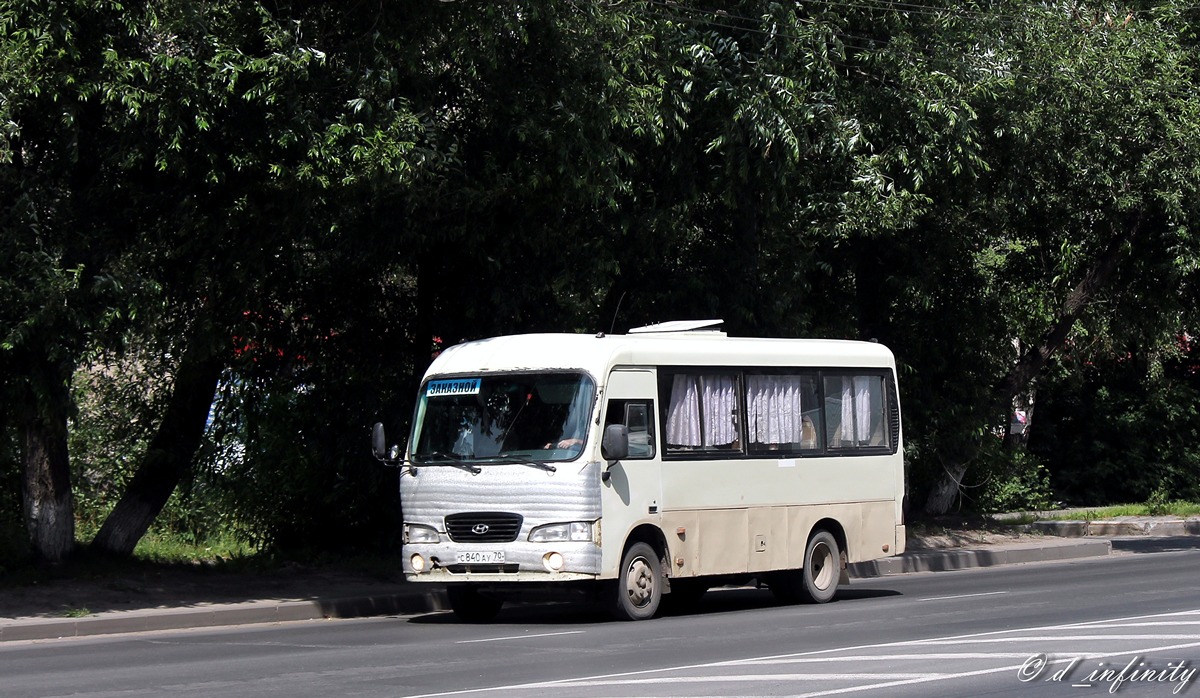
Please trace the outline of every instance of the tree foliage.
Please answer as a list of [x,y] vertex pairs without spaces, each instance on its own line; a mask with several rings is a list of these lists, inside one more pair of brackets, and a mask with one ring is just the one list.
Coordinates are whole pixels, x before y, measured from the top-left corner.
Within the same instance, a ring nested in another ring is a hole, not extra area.
[[[60,560],[73,546],[75,487],[96,547],[127,554],[176,491],[199,493],[205,513],[262,544],[336,546],[339,540],[388,541],[397,521],[394,476],[364,464],[365,426],[381,416],[402,430],[415,381],[440,343],[522,330],[612,330],[677,317],[720,316],[738,334],[876,338],[892,347],[901,362],[912,493],[937,511],[951,507],[964,484],[1030,476],[1012,463],[1044,465],[1065,488],[1067,436],[1038,445],[1037,458],[997,457],[993,435],[1016,399],[1045,398],[1046,431],[1065,436],[1083,361],[1103,364],[1126,352],[1155,357],[1195,324],[1197,249],[1193,234],[1200,143],[1193,8],[1175,4],[998,3],[678,3],[656,0],[621,3],[363,3],[141,0],[0,1],[0,365],[0,480],[41,557]],[[1128,428],[1144,436],[1193,423],[1190,415],[1140,420]],[[1168,402],[1181,387],[1146,374],[1133,382]],[[1106,372],[1088,384],[1111,395],[1137,395]]]

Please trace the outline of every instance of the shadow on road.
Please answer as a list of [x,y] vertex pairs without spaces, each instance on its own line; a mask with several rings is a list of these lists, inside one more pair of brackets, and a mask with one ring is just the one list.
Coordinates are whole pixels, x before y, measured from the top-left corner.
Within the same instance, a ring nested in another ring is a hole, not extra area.
[[[502,625],[506,623],[553,625],[572,625],[611,622],[611,617],[601,603],[590,601],[565,601],[561,602],[511,602],[505,605],[495,620],[485,625]],[[779,602],[769,590],[750,587],[729,587],[710,590],[701,598],[682,608],[665,604],[661,617],[686,617],[792,606]],[[847,602],[902,595],[899,591],[886,589],[842,588],[837,593],[835,602]],[[448,611],[410,617],[407,622],[421,624],[466,624]]]

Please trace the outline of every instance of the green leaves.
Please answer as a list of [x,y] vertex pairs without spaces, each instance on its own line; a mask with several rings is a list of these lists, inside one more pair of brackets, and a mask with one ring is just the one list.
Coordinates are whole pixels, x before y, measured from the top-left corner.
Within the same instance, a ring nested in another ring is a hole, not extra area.
[[[1187,8],[1170,6],[1129,12],[1019,2],[825,5],[741,2],[268,4],[245,0],[136,2],[0,0],[0,319],[0,352],[35,351],[79,361],[132,346],[169,352],[203,308],[216,346],[236,335],[294,358],[230,362],[265,385],[311,385],[330,392],[330,415],[350,414],[338,385],[373,391],[383,363],[398,394],[428,359],[429,336],[458,339],[517,331],[628,326],[677,317],[725,316],[733,333],[880,338],[912,369],[905,396],[919,473],[940,473],[941,443],[960,455],[997,417],[993,392],[1017,361],[1013,341],[1028,348],[1065,326],[1068,342],[1097,349],[1162,341],[1184,322],[1200,265],[1194,233],[1200,178],[1200,102],[1194,95],[1198,43]],[[289,431],[305,426],[282,395],[259,415],[286,450]],[[1087,286],[1105,258],[1116,261],[1105,285]],[[21,369],[5,367],[10,387]]]

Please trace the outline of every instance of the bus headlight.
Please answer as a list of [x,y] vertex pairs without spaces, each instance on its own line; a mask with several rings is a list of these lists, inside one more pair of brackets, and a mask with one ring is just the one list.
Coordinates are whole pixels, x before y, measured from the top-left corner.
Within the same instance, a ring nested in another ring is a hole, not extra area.
[[404,528],[403,543],[437,543],[441,541],[438,532],[433,527],[417,524],[405,524]]
[[593,540],[592,522],[571,522],[547,525],[533,529],[529,535],[529,541],[537,543],[568,542],[589,542]]

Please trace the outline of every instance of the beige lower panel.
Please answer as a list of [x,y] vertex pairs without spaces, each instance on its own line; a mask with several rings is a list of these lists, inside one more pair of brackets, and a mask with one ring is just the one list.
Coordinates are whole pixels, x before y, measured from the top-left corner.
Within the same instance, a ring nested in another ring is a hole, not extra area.
[[[672,575],[682,577],[755,572],[801,568],[805,545],[815,525],[823,519],[832,519],[840,525],[846,537],[848,562],[872,560],[895,553],[896,527],[893,502],[857,504],[663,512],[663,531],[667,538]],[[882,545],[889,545],[889,553],[882,550]]]

